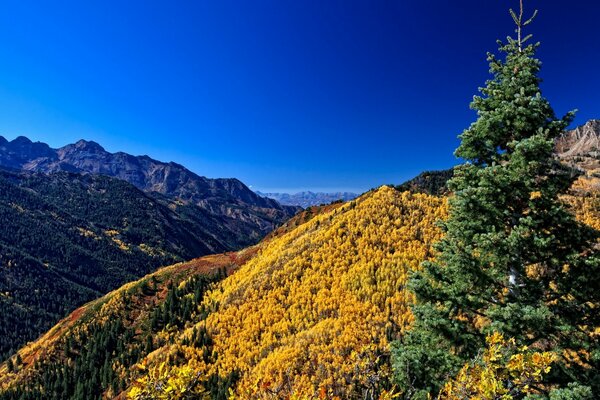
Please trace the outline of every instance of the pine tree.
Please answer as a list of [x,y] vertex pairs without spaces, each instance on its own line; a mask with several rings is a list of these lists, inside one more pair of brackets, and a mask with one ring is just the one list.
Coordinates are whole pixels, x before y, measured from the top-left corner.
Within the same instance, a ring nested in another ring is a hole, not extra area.
[[449,185],[451,191],[449,219],[444,223],[445,236],[437,245],[438,255],[435,262],[425,263],[422,270],[411,277],[410,286],[417,296],[417,303],[413,308],[415,319],[414,328],[394,347],[394,367],[399,386],[404,389],[406,398],[424,398],[429,394],[436,394],[443,382],[484,348],[486,335],[496,331],[515,339],[520,346],[530,345],[555,352],[559,359],[540,391],[572,385],[586,386],[600,394],[600,354],[597,335],[591,334],[600,324],[600,314],[593,308],[600,305],[600,257],[594,247],[598,233],[576,221],[559,197],[569,189],[577,174],[558,163],[553,154],[554,141],[574,119],[573,111],[558,119],[547,99],[541,95],[539,73],[541,65],[535,54],[539,44],[526,44],[532,35],[523,36],[522,31],[536,16],[524,20],[522,0],[519,12],[509,11],[516,24],[516,38],[508,37],[505,43],[498,41],[500,56],[487,54],[492,76],[470,106],[478,112],[478,119],[460,135],[461,143],[455,154],[467,162],[456,168]]

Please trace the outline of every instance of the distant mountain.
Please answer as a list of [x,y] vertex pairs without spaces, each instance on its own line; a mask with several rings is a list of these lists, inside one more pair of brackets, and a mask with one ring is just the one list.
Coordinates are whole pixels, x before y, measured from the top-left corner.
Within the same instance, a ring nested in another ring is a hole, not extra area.
[[258,240],[277,225],[291,217],[299,208],[283,206],[273,200],[259,196],[237,179],[210,179],[196,174],[179,164],[161,162],[146,156],[133,156],[124,152],[110,153],[97,143],[83,140],[57,149],[52,149],[46,144],[38,142],[34,143],[25,137],[21,136],[10,142],[0,136],[0,166],[20,170],[48,173],[63,171],[106,175],[124,180],[147,192],[156,192],[172,199],[178,199],[186,203],[195,205],[210,212],[215,215],[233,217],[242,223],[255,226],[255,230],[252,239]]
[[590,120],[585,124],[563,134],[556,142],[556,150],[559,157],[566,162],[576,166],[580,169],[587,171],[591,171],[600,169],[600,120]]
[[77,306],[156,269],[160,266],[208,254],[236,250],[255,243],[294,214],[299,207],[282,206],[275,201],[258,196],[237,179],[210,179],[198,176],[180,165],[160,162],[145,156],[136,157],[123,153],[110,154],[94,142],[81,141],[56,150],[43,143],[34,143],[23,136],[9,142],[0,135],[0,359],[36,337]]
[[295,206],[299,206],[305,208],[312,206],[326,204],[340,200],[344,202],[352,200],[358,196],[358,194],[349,192],[343,192],[327,193],[306,191],[293,194],[283,193],[263,193],[257,190],[256,194],[265,197],[273,199],[284,205]]

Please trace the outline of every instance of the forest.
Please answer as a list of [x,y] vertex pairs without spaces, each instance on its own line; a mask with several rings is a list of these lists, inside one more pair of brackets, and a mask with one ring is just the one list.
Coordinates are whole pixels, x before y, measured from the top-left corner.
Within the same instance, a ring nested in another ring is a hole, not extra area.
[[0,256],[0,320],[0,360],[48,329],[76,307],[154,270],[160,266],[206,254],[234,249],[241,246],[225,232],[219,233],[215,227],[220,225],[196,207],[180,205],[173,212],[168,201],[150,197],[126,182],[109,177],[68,173],[60,173],[49,175],[0,170],[0,245],[2,249]]
[[[536,56],[539,46],[524,31],[538,13],[525,16],[522,0],[518,11],[510,10],[516,34],[498,42],[497,52],[487,54],[491,76],[470,103],[478,118],[459,135],[460,143],[455,154],[463,163],[450,171],[427,172],[401,186],[380,186],[349,202],[309,208],[288,221],[257,244],[243,250],[212,255],[162,268],[79,308],[36,341],[20,349],[0,365],[0,399],[20,400],[39,399],[224,399],[489,400],[595,400],[600,392],[600,263],[600,124],[594,121],[569,132],[575,116],[574,110],[558,117],[541,90],[541,62]],[[106,241],[131,248],[118,233],[106,236]],[[93,284],[104,282],[84,275]]]

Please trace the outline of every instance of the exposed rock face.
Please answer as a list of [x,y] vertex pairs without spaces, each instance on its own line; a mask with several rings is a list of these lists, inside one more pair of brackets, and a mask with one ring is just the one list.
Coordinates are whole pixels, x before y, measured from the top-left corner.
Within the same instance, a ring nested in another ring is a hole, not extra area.
[[556,141],[556,150],[559,157],[564,161],[586,171],[592,171],[600,168],[600,120],[590,120],[585,124],[567,132]]
[[561,156],[585,156],[590,155],[596,157],[598,157],[600,150],[600,120],[590,120],[585,124],[565,133],[557,142],[556,147],[557,153]]
[[12,169],[22,169],[25,164],[30,161],[35,159],[54,160],[58,158],[55,151],[46,144],[38,142],[34,143],[27,138],[22,136],[18,137],[9,143],[5,138],[0,136],[0,165]]
[[155,160],[147,156],[133,156],[124,152],[111,153],[95,142],[82,140],[55,150],[43,143],[34,143],[24,137],[20,137],[10,142],[0,136],[0,166],[8,168],[35,172],[52,173],[62,171],[107,175],[127,181],[145,192],[158,193],[172,199],[179,199],[189,204],[193,204],[216,215],[236,219],[245,224],[252,224],[255,228],[252,236],[257,239],[294,214],[299,208],[279,205],[275,200],[260,197],[237,179],[211,179],[200,176],[180,165],[172,162],[166,163]]

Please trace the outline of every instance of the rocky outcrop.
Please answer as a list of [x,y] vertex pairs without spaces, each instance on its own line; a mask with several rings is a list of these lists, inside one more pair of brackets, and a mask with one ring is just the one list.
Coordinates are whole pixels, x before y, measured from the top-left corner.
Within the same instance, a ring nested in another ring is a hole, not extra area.
[[562,161],[574,166],[583,171],[590,172],[600,169],[600,120],[590,120],[585,124],[563,134],[556,142],[556,151],[558,156]]

